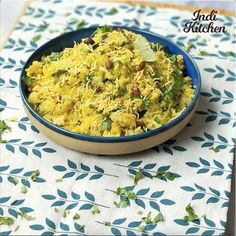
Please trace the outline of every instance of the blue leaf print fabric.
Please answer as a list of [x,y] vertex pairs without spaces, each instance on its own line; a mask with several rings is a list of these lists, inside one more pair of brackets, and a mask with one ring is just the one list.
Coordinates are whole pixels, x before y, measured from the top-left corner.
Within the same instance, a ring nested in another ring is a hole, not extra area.
[[[0,217],[11,217],[14,222],[10,225],[0,225],[0,235],[127,235],[131,236],[140,235],[224,235],[228,207],[234,155],[236,122],[235,104],[236,76],[234,71],[236,55],[232,50],[236,43],[234,30],[235,18],[217,15],[217,22],[227,27],[227,33],[200,34],[183,32],[183,25],[192,18],[192,12],[170,9],[123,4],[81,1],[51,0],[39,0],[31,2],[0,53],[0,62],[1,74],[0,79],[1,95],[0,104],[1,118],[13,130],[4,134],[5,142],[1,142],[0,173]],[[129,155],[105,157],[77,152],[60,146],[43,135],[30,121],[22,108],[18,85],[20,73],[28,57],[41,45],[60,34],[85,27],[106,24],[110,25],[136,27],[163,35],[180,46],[187,48],[191,45],[190,53],[195,60],[200,70],[202,78],[202,86],[199,104],[192,120],[179,134],[164,143],[149,150]],[[185,208],[190,202],[200,221],[188,222],[183,219],[186,214]],[[154,219],[161,212],[163,219],[158,222],[151,220],[147,222],[147,218]],[[139,181],[135,185],[134,178],[142,172]],[[118,204],[124,202],[128,205],[122,207]]]

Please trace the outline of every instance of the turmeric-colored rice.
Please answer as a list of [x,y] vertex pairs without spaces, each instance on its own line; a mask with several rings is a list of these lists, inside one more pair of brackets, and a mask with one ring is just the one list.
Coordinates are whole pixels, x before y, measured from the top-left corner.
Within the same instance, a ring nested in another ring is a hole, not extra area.
[[127,30],[118,28],[114,30],[110,27],[105,26],[97,29],[89,39],[83,39],[81,43],[76,42],[72,48],[66,48],[61,52],[54,52],[47,56],[42,57],[40,61],[34,61],[27,70],[24,80],[28,87],[29,92],[28,101],[39,114],[50,122],[65,129],[78,133],[96,136],[126,136],[140,133],[157,128],[179,115],[192,99],[194,94],[191,77],[185,76],[183,59],[182,55],[170,55],[162,45],[148,42],[144,37]]

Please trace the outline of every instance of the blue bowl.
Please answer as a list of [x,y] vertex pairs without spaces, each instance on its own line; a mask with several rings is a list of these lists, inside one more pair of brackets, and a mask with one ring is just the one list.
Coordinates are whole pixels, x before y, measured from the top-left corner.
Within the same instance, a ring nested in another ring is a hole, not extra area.
[[[129,153],[142,150],[156,145],[167,140],[180,131],[180,127],[177,132],[175,127],[180,125],[182,129],[190,119],[189,119],[193,114],[199,99],[201,84],[200,74],[197,66],[189,54],[184,50],[171,41],[160,35],[150,32],[131,27],[121,27],[123,28],[143,36],[150,41],[161,44],[166,47],[171,54],[179,54],[183,56],[186,69],[186,75],[190,76],[195,90],[194,96],[191,102],[181,114],[159,128],[142,133],[128,136],[114,137],[99,137],[76,133],[59,127],[49,122],[36,112],[27,101],[27,97],[28,93],[27,88],[22,79],[25,75],[25,69],[29,67],[33,61],[40,60],[42,56],[48,55],[52,52],[58,52],[63,50],[67,47],[73,47],[75,41],[80,42],[82,38],[86,38],[92,35],[96,28],[97,27],[91,27],[67,33],[51,40],[40,47],[31,55],[25,64],[20,77],[20,92],[25,110],[32,122],[44,133],[51,138],[65,146],[82,151],[87,152],[101,154],[118,154]],[[81,145],[67,145],[65,140],[69,138],[69,142],[76,142],[77,139],[84,144],[93,145],[97,144],[98,148],[94,151],[90,151],[90,149],[76,148]],[[121,148],[121,144],[127,146],[124,151],[112,151],[114,147]],[[145,145],[141,148],[141,143],[136,141],[141,141],[146,143],[149,138],[154,141],[149,141],[149,145]],[[109,145],[111,146],[110,151],[106,150]],[[166,132],[168,133],[167,137],[163,134]],[[165,136],[164,138],[160,138],[161,134]],[[60,136],[59,141],[55,136]],[[126,143],[133,143],[133,145],[129,145]],[[136,145],[140,145],[140,147],[136,147]],[[118,28],[114,26],[113,29]]]

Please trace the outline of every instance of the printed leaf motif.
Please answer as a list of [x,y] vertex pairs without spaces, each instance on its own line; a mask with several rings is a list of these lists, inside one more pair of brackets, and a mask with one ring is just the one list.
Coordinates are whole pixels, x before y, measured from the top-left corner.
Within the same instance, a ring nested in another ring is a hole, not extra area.
[[112,227],[111,230],[112,234],[116,236],[121,236],[121,232],[116,228]]
[[81,165],[81,169],[85,171],[90,171],[90,168],[84,164],[82,162]]
[[54,170],[62,172],[67,170],[64,166],[58,165],[54,166],[53,167]]
[[60,222],[60,228],[64,231],[69,231],[69,225],[68,225],[64,223]]
[[67,194],[63,191],[59,189],[57,189],[57,192],[58,196],[62,197],[60,198],[65,198],[66,199],[67,198]]
[[65,203],[65,201],[55,201],[51,206],[51,207],[55,207],[64,205]]
[[39,224],[36,224],[28,226],[33,230],[40,231],[44,229],[44,226],[43,226]]
[[186,234],[190,234],[197,233],[199,231],[199,227],[193,227],[189,228],[186,232]]
[[46,219],[45,221],[48,227],[54,230],[56,229],[56,226],[54,222],[47,218]]
[[68,159],[68,166],[72,169],[77,169],[77,167],[76,163],[75,163],[72,161]]
[[88,210],[92,208],[94,206],[91,204],[87,203],[83,205],[78,209],[81,210]]
[[201,199],[205,197],[205,194],[203,193],[197,193],[193,195],[192,200],[194,200]]
[[133,162],[132,162],[127,166],[132,167],[137,167],[141,165],[142,161],[135,161]]
[[145,204],[143,200],[139,199],[135,199],[135,202],[136,204],[144,209],[145,209]]
[[85,191],[85,197],[89,200],[93,202],[95,201],[95,198],[92,194]]
[[153,193],[152,192],[151,198],[157,198],[161,197],[164,193],[164,191],[157,191]]
[[46,195],[42,195],[43,198],[47,200],[55,200],[57,198],[53,195],[48,195],[50,194]]
[[126,218],[123,218],[115,220],[111,223],[114,225],[119,225],[123,224],[126,220]]
[[136,195],[139,196],[137,195],[141,196],[147,194],[149,192],[150,188],[145,188],[147,189],[142,189],[137,192]]
[[219,201],[219,198],[214,197],[210,197],[210,199],[209,197],[206,203],[208,204],[211,203],[215,203]]
[[160,207],[158,203],[153,201],[150,201],[149,203],[152,208],[158,211],[160,211]]
[[175,219],[174,222],[179,225],[186,226],[190,224],[186,221],[182,219]]
[[168,199],[162,199],[160,202],[164,205],[173,205],[176,203],[172,200]]

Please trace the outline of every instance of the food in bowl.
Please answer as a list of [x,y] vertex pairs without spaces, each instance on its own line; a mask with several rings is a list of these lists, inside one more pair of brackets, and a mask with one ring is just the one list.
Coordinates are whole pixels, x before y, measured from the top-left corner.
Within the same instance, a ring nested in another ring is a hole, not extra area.
[[160,127],[179,115],[191,101],[194,95],[194,90],[191,78],[184,73],[185,68],[182,56],[170,54],[161,44],[150,42],[142,36],[133,32],[120,28],[113,30],[110,26],[98,27],[91,37],[83,39],[80,43],[75,42],[73,48],[66,48],[60,52],[54,52],[47,56],[43,56],[39,61],[34,61],[26,70],[24,81],[28,88],[28,101],[31,105],[43,118],[60,127],[77,133],[95,136],[125,136],[142,133]]

